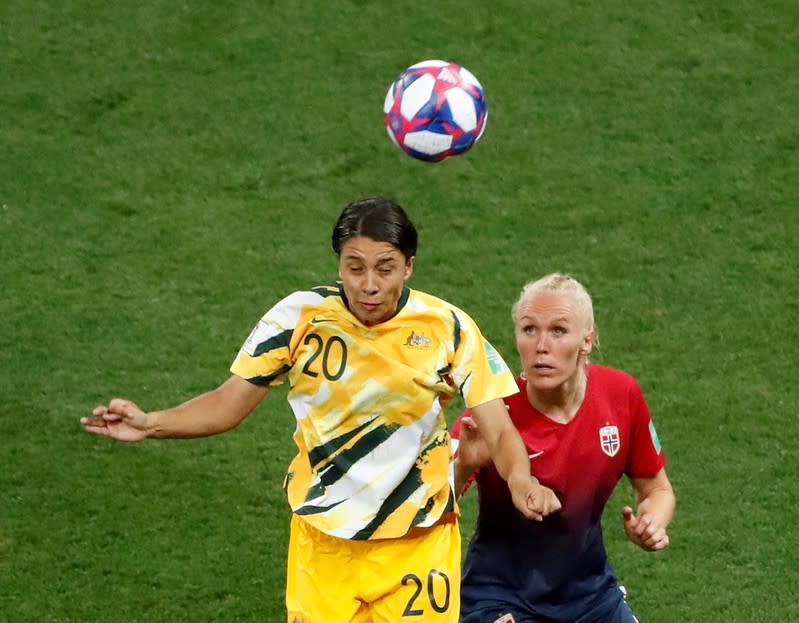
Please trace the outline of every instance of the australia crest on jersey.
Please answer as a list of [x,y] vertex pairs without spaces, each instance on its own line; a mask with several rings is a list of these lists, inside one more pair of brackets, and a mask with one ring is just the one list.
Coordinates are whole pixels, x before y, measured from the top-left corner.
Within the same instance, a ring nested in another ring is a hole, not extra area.
[[404,346],[419,349],[426,349],[430,347],[432,343],[432,339],[421,333],[416,333],[413,329],[403,344]]
[[611,457],[615,456],[618,452],[620,448],[620,437],[618,427],[614,425],[607,425],[599,429],[600,443],[602,451],[607,455]]

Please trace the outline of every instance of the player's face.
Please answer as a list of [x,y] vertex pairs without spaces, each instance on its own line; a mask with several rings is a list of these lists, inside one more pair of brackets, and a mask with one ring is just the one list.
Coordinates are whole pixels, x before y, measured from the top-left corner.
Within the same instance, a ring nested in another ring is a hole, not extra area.
[[412,275],[414,257],[406,259],[400,250],[390,243],[377,241],[364,237],[355,237],[345,242],[341,249],[339,260],[339,272],[350,310],[360,322],[367,326],[371,326],[387,320],[394,315],[406,280]]
[[582,366],[591,349],[593,338],[586,319],[571,295],[556,293],[545,292],[532,295],[520,304],[517,313],[516,342],[525,376],[534,389],[543,391],[557,389],[575,379],[582,371]]

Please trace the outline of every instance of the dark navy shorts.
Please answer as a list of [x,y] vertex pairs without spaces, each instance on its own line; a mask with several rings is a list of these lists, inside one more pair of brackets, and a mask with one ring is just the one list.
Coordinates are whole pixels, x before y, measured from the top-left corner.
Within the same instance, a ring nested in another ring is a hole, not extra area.
[[[568,608],[564,608],[563,618],[558,617],[560,621],[571,623],[639,623],[625,599],[620,599],[614,595],[613,601],[601,603],[589,611],[582,611],[573,610],[567,613]],[[542,619],[520,609],[514,605],[492,605],[491,607],[475,610],[461,616],[460,623],[549,623],[553,620],[549,618]],[[624,596],[624,589],[620,589],[622,594]]]

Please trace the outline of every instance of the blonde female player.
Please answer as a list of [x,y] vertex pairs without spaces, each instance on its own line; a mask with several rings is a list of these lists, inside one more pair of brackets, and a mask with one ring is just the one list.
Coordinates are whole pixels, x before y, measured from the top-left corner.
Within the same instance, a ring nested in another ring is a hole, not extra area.
[[289,294],[266,312],[245,342],[231,367],[232,376],[219,387],[173,408],[146,413],[129,400],[114,399],[81,421],[87,431],[130,442],[150,438],[188,438],[219,434],[236,426],[256,407],[274,385],[289,380],[288,399],[297,421],[294,437],[298,452],[288,470],[284,485],[292,512],[286,587],[287,620],[291,623],[384,623],[395,622],[456,623],[460,612],[460,540],[457,522],[457,507],[450,478],[450,441],[442,409],[458,390],[479,426],[498,471],[507,482],[515,505],[526,517],[540,520],[559,506],[552,491],[531,481],[527,453],[503,406],[502,398],[518,390],[510,371],[467,314],[447,302],[405,286],[414,269],[418,233],[402,207],[387,199],[374,198],[353,202],[343,210],[333,230],[332,245],[338,257],[340,282]]
[[512,310],[516,341],[523,371],[517,379],[520,392],[505,399],[511,418],[525,442],[536,476],[556,493],[563,509],[541,522],[519,521],[508,495],[480,439],[479,430],[465,412],[452,429],[459,442],[455,481],[458,487],[476,479],[479,496],[479,518],[465,560],[462,584],[462,623],[636,623],[636,619],[606,555],[601,520],[611,494],[623,475],[631,481],[637,507],[623,506],[621,516],[627,539],[645,551],[661,551],[670,545],[668,529],[675,507],[675,496],[665,469],[665,456],[638,381],[624,371],[587,362],[596,338],[592,299],[583,285],[566,274],[554,273],[526,284]]

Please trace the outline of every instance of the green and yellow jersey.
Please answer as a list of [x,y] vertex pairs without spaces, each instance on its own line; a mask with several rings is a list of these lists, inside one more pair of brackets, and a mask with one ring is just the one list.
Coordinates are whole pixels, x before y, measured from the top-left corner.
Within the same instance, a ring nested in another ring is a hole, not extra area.
[[431,527],[447,513],[458,512],[450,480],[450,440],[443,409],[459,390],[468,408],[519,391],[505,363],[466,313],[439,298],[405,287],[393,318],[374,326],[364,326],[348,309],[340,282],[290,294],[267,312],[250,334],[231,367],[233,373],[258,385],[276,385],[289,380],[288,400],[298,423],[293,437],[299,451],[288,469],[285,486],[292,511],[323,532],[341,538],[360,540],[403,537],[412,527]]

